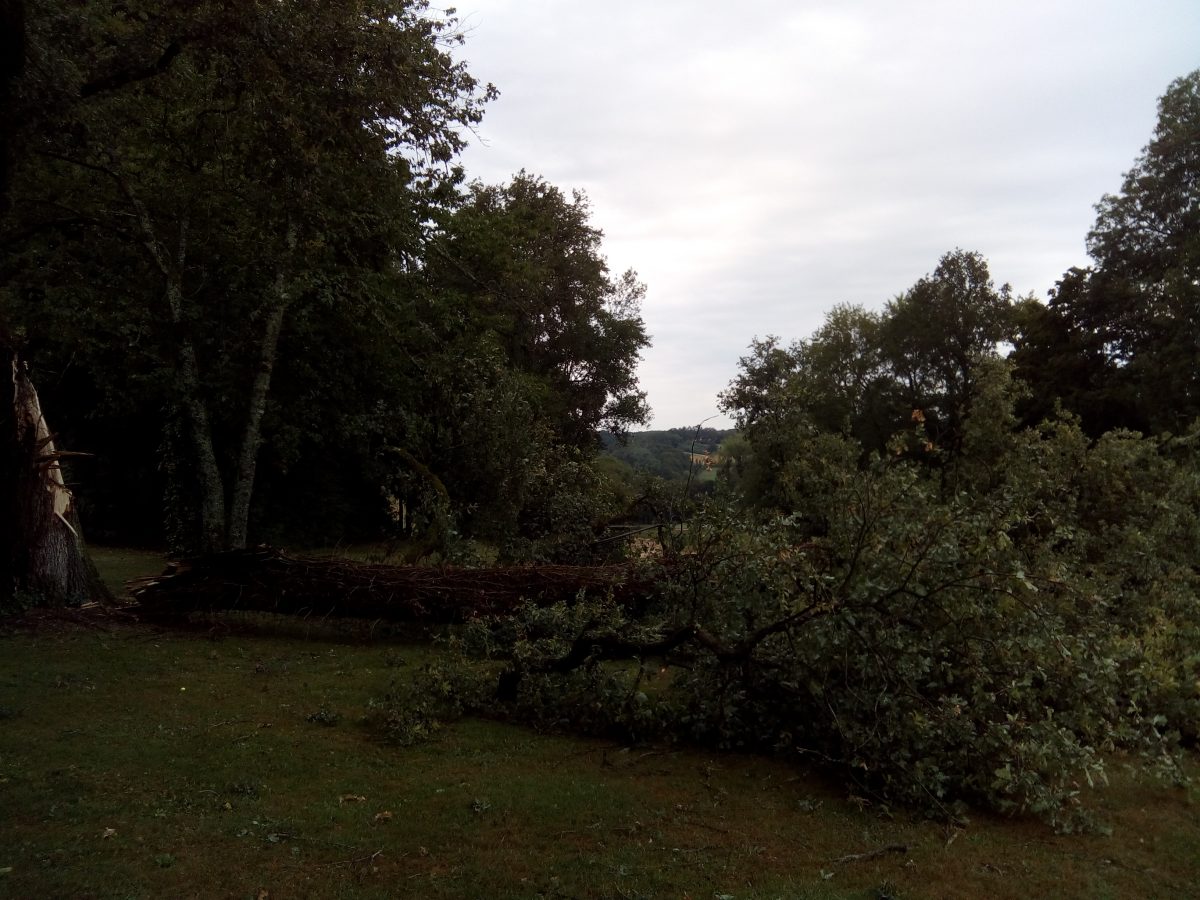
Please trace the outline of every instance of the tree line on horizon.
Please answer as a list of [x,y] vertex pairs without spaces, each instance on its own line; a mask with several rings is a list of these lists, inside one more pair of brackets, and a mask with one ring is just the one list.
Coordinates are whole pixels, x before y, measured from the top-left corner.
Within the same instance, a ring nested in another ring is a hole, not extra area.
[[[1200,166],[1200,72],[1173,81],[1160,101],[1156,131],[1117,193],[1102,197],[1087,244],[1093,265],[1068,268],[1044,302],[1032,294],[1018,298],[1007,284],[996,286],[982,253],[957,249],[945,254],[932,272],[876,310],[849,303],[833,307],[813,335],[787,343],[775,336],[754,339],[736,377],[719,398],[721,410],[736,420],[737,432],[723,435],[719,469],[746,501],[789,509],[788,480],[779,476],[789,459],[805,452],[807,435],[829,433],[850,439],[865,457],[892,452],[895,439],[919,426],[921,440],[902,451],[943,469],[966,451],[963,437],[986,374],[1002,364],[1011,376],[1014,427],[1031,427],[1060,415],[1073,416],[1090,440],[1121,429],[1153,436],[1187,434],[1200,419],[1200,210],[1197,170]],[[624,450],[615,439],[606,442],[609,454],[641,471],[676,480],[688,478],[687,457],[674,452],[694,429],[638,434]]]
[[787,434],[798,423],[850,437],[868,453],[885,453],[893,436],[919,423],[926,437],[922,451],[930,461],[948,461],[962,454],[965,423],[978,399],[980,372],[1002,358],[1018,384],[1014,410],[1019,426],[1032,426],[1062,413],[1073,415],[1091,440],[1120,429],[1156,436],[1188,434],[1200,418],[1200,152],[1200,71],[1175,80],[1161,99],[1155,133],[1116,194],[1103,196],[1086,243],[1094,264],[1067,269],[1045,303],[1033,296],[1014,297],[1008,285],[995,286],[983,255],[958,249],[944,255],[933,272],[874,312],[858,305],[837,305],[813,335],[785,346],[778,338],[756,339],[721,402],[761,457],[758,474],[750,473],[751,489],[769,492],[775,480],[769,470],[790,450],[772,444],[772,433]]

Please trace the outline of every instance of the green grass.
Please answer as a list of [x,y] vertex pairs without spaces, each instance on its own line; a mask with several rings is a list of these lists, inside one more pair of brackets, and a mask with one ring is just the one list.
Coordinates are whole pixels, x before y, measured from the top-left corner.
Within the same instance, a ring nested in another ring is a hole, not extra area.
[[89,552],[100,573],[102,580],[115,597],[121,598],[126,595],[125,582],[131,579],[162,572],[166,564],[166,556],[149,551],[130,548],[106,547],[94,547],[89,547]]
[[[0,640],[0,894],[12,897],[334,897],[811,897],[815,898],[934,897],[1189,897],[1200,882],[1200,817],[1185,792],[1137,782],[1121,771],[1099,803],[1114,832],[1111,837],[1059,837],[1038,823],[978,817],[963,833],[864,806],[821,778],[780,761],[669,748],[636,748],[534,732],[491,721],[467,720],[448,726],[435,741],[407,749],[381,744],[361,722],[368,703],[434,653],[429,647],[231,633],[174,633],[123,624],[93,629],[41,620],[35,630],[12,628]],[[909,848],[854,862],[837,859],[892,844]]]

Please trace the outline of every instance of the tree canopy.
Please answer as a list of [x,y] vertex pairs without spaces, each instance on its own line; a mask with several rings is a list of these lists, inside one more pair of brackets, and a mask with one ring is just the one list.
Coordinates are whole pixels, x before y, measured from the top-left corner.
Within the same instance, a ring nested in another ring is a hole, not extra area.
[[619,433],[646,421],[649,413],[644,393],[638,389],[635,367],[641,351],[649,344],[639,312],[645,289],[631,270],[613,278],[600,251],[602,232],[591,224],[588,197],[576,190],[569,199],[561,190],[522,170],[507,186],[471,185],[462,206],[454,210],[436,236],[426,270],[430,279],[473,312],[470,321],[473,339],[493,343],[513,367],[545,387],[546,415],[562,441],[577,447],[594,447],[597,428]]
[[1058,397],[1081,415],[1093,435],[1118,425],[1156,433],[1184,431],[1200,414],[1200,204],[1200,74],[1200,69],[1174,81],[1160,100],[1155,134],[1124,179],[1119,193],[1102,197],[1087,244],[1094,266],[1067,272],[1044,310],[1030,310],[1027,328],[1018,341],[1016,359],[1043,396]]
[[965,428],[975,396],[978,371],[986,360],[999,358],[1002,343],[1011,336],[1015,311],[1007,286],[996,289],[981,254],[957,250],[943,256],[935,270],[875,313],[858,306],[836,306],[813,336],[783,348],[777,338],[756,341],[741,363],[742,371],[721,398],[724,410],[735,416],[752,449],[743,473],[743,490],[784,510],[799,502],[783,487],[791,483],[783,473],[805,451],[805,435],[828,433],[852,439],[867,453],[887,452],[897,433],[919,424],[922,439],[904,450],[938,466],[961,454]]
[[[14,109],[40,111],[15,141],[10,211],[1,224],[0,300],[71,443],[95,451],[103,484],[87,478],[83,495],[109,536],[126,535],[212,550],[292,530],[313,541],[383,528],[390,503],[454,509],[401,516],[406,521],[508,522],[535,473],[576,447],[583,465],[596,452],[596,427],[627,428],[647,415],[634,368],[647,341],[637,308],[644,290],[632,273],[610,278],[587,202],[522,172],[508,187],[468,186],[456,158],[495,90],[476,81],[454,52],[463,39],[456,20],[419,0],[325,3],[103,3],[68,9],[34,0],[26,8],[32,65],[14,87]],[[318,497],[330,512],[322,532],[302,511]]]

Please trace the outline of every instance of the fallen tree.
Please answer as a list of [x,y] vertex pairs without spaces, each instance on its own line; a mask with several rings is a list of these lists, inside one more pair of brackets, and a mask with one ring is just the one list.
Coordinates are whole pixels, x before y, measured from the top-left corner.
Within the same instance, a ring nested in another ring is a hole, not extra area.
[[526,600],[546,605],[574,599],[581,592],[611,594],[618,602],[631,604],[650,595],[656,579],[648,569],[631,565],[587,566],[534,566],[479,568],[396,566],[364,563],[342,559],[293,557],[273,548],[261,547],[253,550],[235,550],[169,564],[163,575],[130,581],[129,587],[138,604],[139,615],[149,618],[180,617],[194,612],[232,610],[258,611],[289,615],[327,616],[401,622],[451,623],[514,612]]

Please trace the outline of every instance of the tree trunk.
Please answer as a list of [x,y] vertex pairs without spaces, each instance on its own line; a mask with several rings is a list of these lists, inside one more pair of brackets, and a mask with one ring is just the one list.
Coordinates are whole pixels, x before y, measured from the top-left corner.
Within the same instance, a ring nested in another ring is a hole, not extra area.
[[[226,514],[224,486],[216,456],[208,413],[201,393],[195,348],[189,337],[181,337],[180,354],[177,372],[184,399],[183,406],[197,466],[197,474],[200,487],[200,539],[202,552],[215,552],[225,549]],[[178,323],[181,317],[181,289],[176,280],[172,280],[167,287],[173,315]]]
[[164,278],[166,295],[171,321],[179,336],[179,355],[176,372],[182,396],[182,407],[188,425],[200,489],[200,551],[210,553],[226,549],[226,510],[224,486],[214,447],[211,425],[200,386],[199,368],[195,347],[184,326],[184,300],[182,280],[188,251],[189,216],[185,214],[181,217],[175,251],[171,254],[163,244],[149,212],[122,171],[118,154],[110,150],[114,165],[110,172],[129,201],[142,232],[144,247]]
[[267,403],[284,318],[291,299],[290,268],[297,241],[295,226],[289,221],[285,237],[287,253],[284,266],[277,272],[260,349],[259,363],[250,395],[247,418],[232,496],[227,534],[229,549],[242,549],[246,547],[250,506],[256,472],[257,457],[262,441],[261,426]]
[[318,618],[329,616],[398,622],[459,623],[485,616],[515,615],[527,602],[542,605],[577,602],[581,594],[608,597],[637,615],[652,599],[667,570],[628,564],[604,566],[524,566],[481,569],[378,565],[333,558],[297,558],[269,548],[238,550],[172,563],[166,572],[129,583],[144,616],[175,617],[198,611],[251,610]]
[[276,359],[279,335],[281,331],[286,307],[281,304],[269,312],[260,353],[260,362],[250,394],[247,421],[244,432],[236,479],[229,512],[228,549],[244,549],[246,545],[250,505],[256,471],[257,455],[262,442],[261,425],[267,404],[270,384]]
[[4,404],[4,457],[10,468],[5,477],[5,559],[8,564],[6,590],[11,590],[17,602],[46,606],[77,605],[87,600],[112,600],[85,551],[71,493],[64,482],[60,461],[65,454],[56,450],[40,408],[37,393],[15,351],[5,349],[12,390]]
[[[21,548],[24,533],[19,521],[20,505],[17,498],[20,494],[19,474],[22,470],[20,446],[17,440],[15,387],[0,402],[0,611],[11,608],[20,576],[20,562],[26,555]],[[13,355],[6,351],[5,356],[12,361]]]

